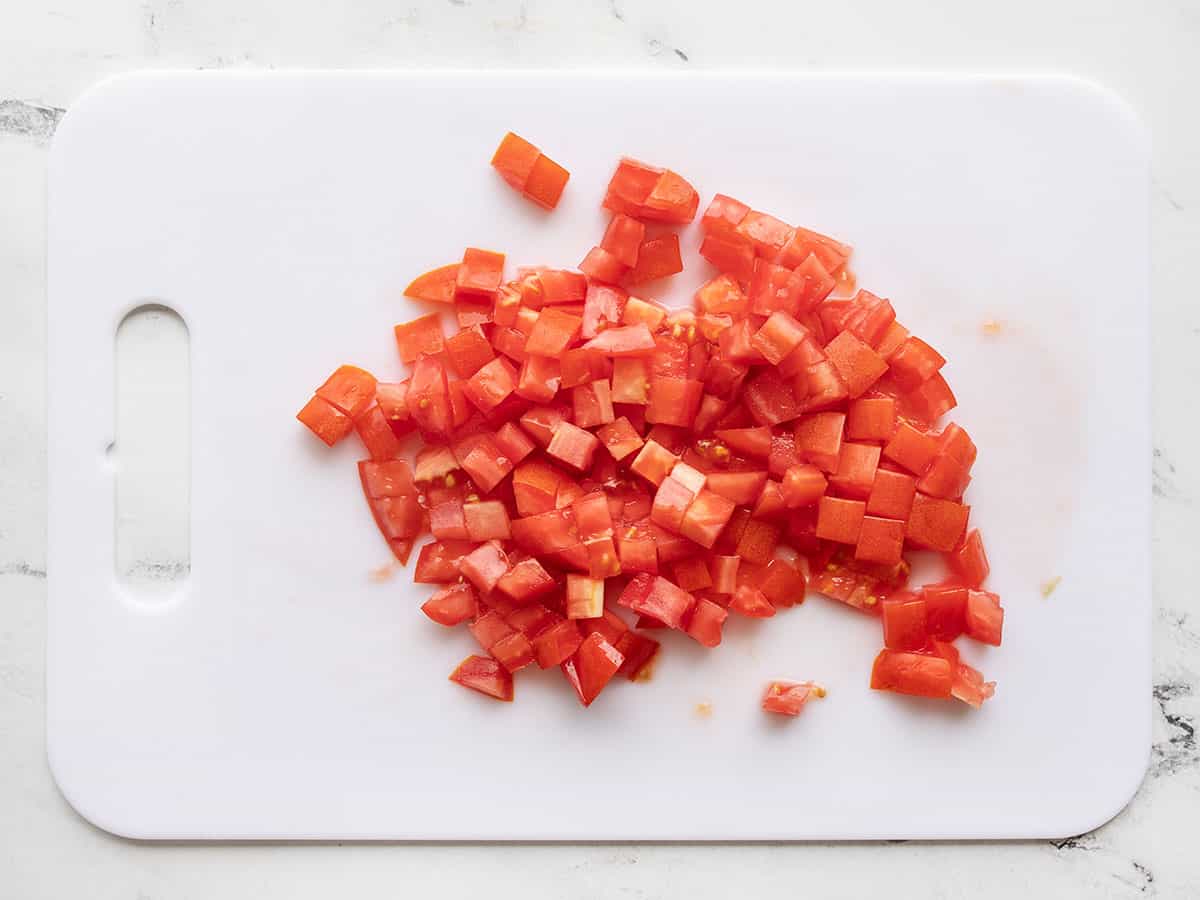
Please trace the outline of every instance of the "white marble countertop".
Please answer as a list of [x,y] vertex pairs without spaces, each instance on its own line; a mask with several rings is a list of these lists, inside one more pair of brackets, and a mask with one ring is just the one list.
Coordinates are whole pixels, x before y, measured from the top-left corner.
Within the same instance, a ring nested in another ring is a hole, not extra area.
[[[447,896],[670,897],[784,896],[859,897],[884,889],[891,896],[1198,896],[1200,857],[1194,850],[1200,807],[1200,756],[1194,734],[1200,668],[1200,605],[1190,567],[1195,550],[1198,432],[1193,409],[1177,410],[1200,377],[1200,307],[1192,301],[1200,221],[1200,6],[1180,0],[1122,4],[1077,0],[991,4],[852,2],[817,7],[783,2],[725,4],[702,0],[555,2],[548,0],[427,0],[273,4],[260,0],[51,0],[7,9],[0,33],[0,896],[18,898],[126,898]],[[1108,826],[1067,841],[972,844],[463,846],[459,845],[146,845],[114,838],[78,819],[58,793],[45,766],[43,726],[45,560],[44,193],[48,141],[60,117],[86,87],[105,75],[146,67],[558,67],[585,66],[696,68],[1063,72],[1094,78],[1119,92],[1138,110],[1155,138],[1152,191],[1154,375],[1155,742],[1148,777],[1130,806]]]

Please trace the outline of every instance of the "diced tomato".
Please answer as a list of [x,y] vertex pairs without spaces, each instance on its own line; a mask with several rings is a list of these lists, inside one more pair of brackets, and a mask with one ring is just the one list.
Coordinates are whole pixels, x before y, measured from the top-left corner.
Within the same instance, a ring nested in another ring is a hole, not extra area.
[[354,420],[354,427],[369,455],[376,461],[396,458],[400,451],[400,444],[391,427],[389,422],[377,405],[372,405],[360,413]]
[[463,514],[468,540],[481,542],[496,539],[508,540],[511,536],[509,517],[503,503],[496,501],[477,501],[463,504]]
[[615,284],[631,270],[612,253],[600,246],[594,246],[586,255],[579,265],[579,269],[592,280],[608,284]]
[[867,344],[849,332],[842,332],[825,346],[825,353],[843,381],[851,399],[858,397],[874,384],[888,369],[888,363]]
[[727,610],[718,604],[706,599],[699,599],[695,606],[686,627],[686,633],[703,646],[711,648],[718,646],[721,642],[721,633],[723,625],[728,616]]
[[536,558],[530,557],[517,562],[496,581],[496,588],[508,596],[519,605],[527,604],[538,598],[554,591],[557,585],[555,581],[543,567]]
[[863,561],[889,564],[901,562],[905,531],[905,522],[872,516],[864,516],[856,545],[855,558]]
[[511,525],[514,541],[528,552],[540,554],[565,551],[579,544],[578,536],[574,531],[573,524],[560,510],[556,509],[542,513],[512,520]]
[[[779,535],[779,528],[772,524],[758,520],[748,520],[744,524],[736,546],[736,553],[745,562],[761,565],[766,565],[774,555]],[[734,521],[731,515],[730,522]]]
[[702,382],[688,379],[663,376],[651,379],[649,390],[649,401],[646,411],[646,422],[681,426],[688,426],[692,424],[698,410],[704,387]]
[[742,285],[749,285],[755,274],[755,253],[753,245],[736,234],[727,234],[707,233],[704,238],[699,249],[700,255],[712,264],[722,273],[729,275]]
[[674,581],[681,588],[691,593],[704,590],[712,586],[712,580],[708,565],[701,557],[689,557],[675,563],[673,569]]
[[702,228],[707,232],[722,233],[733,233],[737,227],[745,218],[750,211],[750,207],[730,197],[717,193],[706,209],[701,221]]
[[470,655],[450,674],[449,680],[486,695],[502,701],[511,702],[513,698],[513,686],[512,675],[497,661],[489,657]]
[[926,381],[915,390],[898,398],[898,410],[901,417],[908,418],[927,426],[931,425],[957,405],[957,400],[943,376],[939,373]]
[[544,669],[559,665],[572,656],[582,643],[583,639],[574,621],[563,619],[542,630],[531,639],[538,666]]
[[568,619],[581,619],[594,618],[602,615],[604,606],[604,580],[569,573],[566,577],[566,610]]
[[865,513],[865,503],[857,500],[825,496],[820,499],[816,532],[817,537],[834,542],[854,545],[858,543]]
[[893,379],[903,390],[908,391],[915,389],[938,373],[945,364],[945,359],[926,343],[917,337],[911,335],[887,358]]
[[989,592],[968,590],[965,612],[965,632],[967,636],[984,643],[999,646],[1001,642],[1004,613],[997,595]]
[[793,433],[786,431],[777,431],[772,434],[771,443],[771,449],[768,459],[768,471],[774,477],[782,479],[789,468],[802,462],[798,453]]
[[943,499],[957,499],[961,497],[969,484],[971,479],[969,467],[948,454],[938,453],[918,482],[917,487],[923,493]]
[[315,390],[315,395],[352,418],[356,417],[374,402],[377,382],[371,373],[355,366],[343,365],[333,372],[325,382]]
[[643,446],[643,441],[626,417],[622,416],[614,421],[598,428],[596,433],[602,444],[608,451],[614,459],[619,461],[640,450]]
[[831,473],[836,472],[841,458],[842,439],[846,418],[845,413],[835,412],[822,412],[806,415],[797,422],[795,429],[795,442],[796,452],[799,457],[818,466],[821,470]]
[[638,574],[629,582],[619,599],[619,603],[630,608],[635,612],[654,618],[673,628],[682,630],[684,620],[695,604],[695,597],[664,578],[647,574]]
[[485,492],[490,492],[514,470],[513,462],[505,455],[496,442],[488,435],[481,435],[470,442],[470,447],[460,459],[461,465],[478,487]]
[[611,357],[628,357],[649,356],[654,352],[655,346],[654,339],[646,324],[637,324],[605,329],[584,345],[584,349],[595,351]]
[[891,439],[883,449],[883,456],[900,464],[913,473],[919,476],[923,474],[933,460],[937,452],[937,438],[905,422],[899,422]]
[[811,255],[815,255],[823,267],[831,273],[837,273],[843,268],[852,252],[850,247],[824,235],[802,228],[795,228],[789,239],[781,250],[776,261],[787,266],[797,266]]
[[952,641],[965,631],[966,621],[967,589],[959,585],[951,584],[927,585],[921,589],[921,596],[925,603],[926,613],[926,626],[930,637],[944,641]]
[[451,303],[454,299],[459,263],[454,263],[430,270],[414,279],[404,290],[404,295],[416,299],[433,302]]
[[531,460],[518,465],[513,474],[513,489],[516,506],[520,516],[530,516],[553,511],[557,508],[556,501],[560,485],[566,476],[558,470],[541,460]]
[[853,440],[877,441],[886,442],[890,441],[896,426],[896,401],[890,397],[863,398],[850,402],[848,409],[846,423],[846,436]]
[[830,484],[844,496],[865,499],[869,496],[874,483],[881,452],[877,446],[846,441],[842,445],[839,455],[838,468],[830,477]]
[[785,506],[791,509],[817,504],[824,495],[828,484],[820,469],[810,464],[790,466],[784,476],[781,487],[782,499]]
[[460,573],[484,593],[493,591],[500,577],[506,573],[509,567],[506,555],[498,542],[492,541],[481,545],[460,560]]
[[425,434],[445,434],[450,430],[451,415],[446,375],[443,365],[435,357],[422,355],[415,361],[407,398],[410,417]]
[[569,171],[542,153],[537,157],[525,185],[524,194],[527,198],[546,209],[555,209],[569,179]]
[[518,464],[534,451],[536,445],[518,426],[511,422],[505,422],[497,431],[494,437],[495,444],[503,455],[514,465]]
[[525,187],[537,159],[541,154],[538,148],[512,132],[508,132],[502,139],[490,163],[511,187],[520,192],[524,192]]
[[743,472],[713,472],[708,475],[706,485],[710,491],[736,504],[746,505],[753,504],[761,493],[768,478],[767,471],[745,471]]
[[[585,340],[593,338],[603,329],[619,325],[623,320],[624,311],[629,299],[624,290],[611,284],[591,282],[588,286],[583,312],[580,336]],[[591,277],[599,278],[598,274]]]
[[680,531],[683,536],[706,548],[712,548],[720,534],[728,522],[735,508],[735,502],[706,487],[696,494],[695,498],[687,508],[682,520]]
[[744,394],[744,401],[753,418],[761,425],[775,425],[798,418],[803,411],[792,386],[778,376],[773,370],[764,369],[746,384]]
[[969,507],[956,502],[930,497],[917,491],[906,527],[906,539],[917,547],[945,552],[949,552],[955,548],[964,534],[969,515]]
[[910,513],[917,488],[916,479],[904,473],[881,468],[876,471],[874,479],[866,504],[866,512],[871,515],[906,521]]
[[330,403],[314,395],[295,417],[307,427],[328,446],[332,446],[345,437],[355,427],[352,418]]
[[639,248],[645,238],[645,224],[623,213],[618,213],[611,219],[602,239],[600,246],[611,254],[620,263],[626,267],[632,268],[637,264]]
[[751,339],[751,343],[770,364],[778,365],[795,350],[808,335],[808,331],[795,318],[784,311],[776,311],[771,314]]
[[939,656],[933,656],[912,652],[883,649],[876,658],[872,670],[870,687],[875,690],[882,690],[905,694],[939,698],[951,696],[953,673],[949,661]]
[[414,363],[421,354],[434,356],[443,352],[445,339],[438,313],[432,313],[407,323],[396,325],[394,331],[399,353],[403,362],[409,364]]
[[764,486],[752,510],[752,517],[758,519],[775,519],[781,517],[787,510],[783,494],[781,482],[769,479]]
[[475,592],[471,586],[464,583],[450,586],[435,592],[432,597],[421,606],[422,611],[433,621],[444,626],[455,626],[476,616],[478,612],[478,601]]
[[791,226],[768,214],[750,210],[733,230],[753,245],[757,255],[769,260],[774,258],[791,237],[793,230]]
[[748,305],[747,297],[740,287],[737,280],[729,275],[721,274],[706,283],[694,293],[696,305],[699,310],[712,314],[727,314],[739,317],[745,315]]
[[807,702],[812,697],[820,698],[825,696],[825,689],[811,682],[802,682],[772,681],[764,693],[761,705],[762,709],[769,712],[790,716],[798,716]]
[[414,583],[448,584],[459,578],[458,561],[473,549],[474,545],[467,542],[452,541],[437,541],[424,545],[419,553],[414,572]]
[[567,313],[556,307],[545,307],[539,314],[525,345],[525,353],[549,357],[556,357],[563,353],[579,335],[582,322],[581,317]]
[[624,661],[624,656],[598,633],[592,632],[580,645],[574,654],[567,660],[562,663],[562,670],[575,691],[582,705],[586,707],[590,705],[617,672]]
[[949,555],[950,565],[963,584],[972,589],[979,589],[988,576],[990,569],[980,532],[976,529],[969,532],[961,543]]
[[729,609],[747,617],[756,618],[766,618],[774,616],[777,611],[760,589],[748,583],[742,583],[736,588],[729,605]]
[[599,445],[599,441],[593,434],[565,421],[557,427],[546,449],[548,455],[570,467],[582,472],[590,468],[595,451]]
[[646,240],[641,244],[638,251],[637,264],[625,274],[625,282],[630,285],[638,285],[684,271],[680,252],[678,235],[672,233]]
[[613,422],[615,418],[609,381],[605,379],[578,386],[572,389],[574,412],[574,423],[581,428],[592,428]]

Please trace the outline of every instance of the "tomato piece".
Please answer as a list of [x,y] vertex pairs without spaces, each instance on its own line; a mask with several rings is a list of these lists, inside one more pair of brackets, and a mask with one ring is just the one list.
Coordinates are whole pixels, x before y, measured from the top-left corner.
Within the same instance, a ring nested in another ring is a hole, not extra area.
[[790,509],[815,505],[825,494],[828,482],[818,467],[810,464],[799,464],[788,468],[784,476],[781,486],[783,504]]
[[949,661],[942,657],[910,652],[885,649],[880,651],[873,664],[870,687],[875,690],[882,690],[905,694],[938,698],[950,697],[953,678],[953,672]]
[[518,379],[518,373],[506,359],[496,358],[481,368],[467,380],[465,390],[467,398],[481,412],[487,413],[495,409],[515,391]]
[[579,269],[590,279],[607,284],[615,284],[631,270],[617,256],[600,246],[594,246],[585,256],[579,265]]
[[867,344],[849,332],[842,332],[825,346],[824,351],[845,385],[851,399],[858,397],[874,384],[888,369],[888,363]]
[[801,313],[809,313],[815,310],[825,301],[838,283],[814,253],[810,255],[792,270],[791,289],[795,304]]
[[775,425],[798,418],[802,412],[802,408],[793,388],[774,371],[769,368],[761,371],[746,384],[744,391],[744,402],[751,415],[761,425]]
[[399,353],[404,363],[411,364],[422,354],[433,356],[442,353],[445,343],[440,317],[437,313],[432,313],[407,323],[399,324],[393,327]]
[[469,449],[464,447],[460,462],[462,467],[480,489],[486,493],[491,491],[514,470],[513,462],[507,457],[493,438],[489,435],[481,435],[469,442]]
[[639,247],[637,263],[625,276],[625,282],[630,285],[636,285],[666,277],[684,271],[680,252],[678,235],[672,233],[644,241]]
[[815,256],[824,268],[832,274],[836,274],[844,267],[852,252],[851,247],[819,233],[796,227],[780,251],[776,261],[785,266],[794,267],[799,265],[811,255]]
[[546,451],[549,456],[580,472],[588,470],[591,466],[595,451],[599,445],[599,441],[595,436],[571,423],[563,421],[555,430]]
[[865,513],[865,503],[857,500],[824,496],[819,502],[816,536],[822,539],[852,545],[857,545]]
[[496,581],[496,588],[511,598],[519,607],[529,603],[537,598],[553,592],[558,585],[537,559],[530,557],[517,562]]
[[930,497],[917,491],[906,527],[906,539],[917,547],[945,552],[951,551],[957,546],[965,531],[970,508],[957,502]]
[[838,370],[830,360],[824,360],[809,366],[803,376],[797,378],[798,383],[803,379],[807,392],[804,402],[805,411],[823,409],[848,399],[849,391]]
[[566,610],[568,619],[587,619],[601,616],[604,608],[604,583],[602,579],[573,574],[567,574],[566,579]]
[[446,358],[452,371],[461,378],[470,378],[484,365],[494,359],[495,354],[491,345],[480,326],[476,326],[465,328],[445,341]]
[[657,544],[652,535],[631,528],[616,540],[618,555],[622,570],[626,572],[658,574],[658,565]]
[[710,648],[716,647],[721,643],[722,627],[728,616],[728,611],[718,604],[706,599],[699,599],[694,607],[686,628],[686,633],[703,646]]
[[503,503],[496,501],[479,501],[463,503],[463,517],[469,540],[481,542],[495,539],[506,540],[511,537],[510,521]]
[[476,616],[478,612],[478,601],[474,589],[465,583],[460,583],[442,589],[436,592],[421,607],[422,611],[433,621],[444,626],[455,626]]
[[718,269],[721,273],[729,275],[742,285],[749,285],[754,277],[755,271],[755,253],[753,245],[736,234],[725,235],[708,232],[703,239],[699,251],[700,255]]
[[792,236],[793,229],[790,225],[772,216],[751,209],[734,228],[735,232],[751,243],[757,255],[769,260],[775,257]]
[[729,429],[717,429],[714,435],[732,450],[740,454],[764,459],[768,457],[770,453],[772,436],[770,428],[766,426],[759,426],[751,428]]
[[667,476],[659,486],[654,498],[651,514],[651,521],[670,531],[680,533],[683,526],[683,520],[687,509],[696,498],[696,492],[671,476]]
[[428,543],[422,547],[415,566],[413,579],[415,583],[447,584],[455,581],[459,578],[458,561],[473,549],[474,545],[467,542],[450,540]]
[[711,588],[712,593],[718,595],[732,595],[737,585],[737,578],[740,561],[740,557],[729,555],[712,555],[709,561]]
[[514,133],[508,131],[502,139],[491,160],[491,164],[508,184],[519,192],[523,192],[537,158],[542,154],[537,147]]
[[887,361],[893,378],[904,391],[910,391],[918,387],[938,373],[945,364],[945,359],[930,346],[919,338],[911,335],[889,356]]
[[403,460],[391,460],[380,462],[364,460],[358,463],[360,478],[365,495],[369,499],[384,497],[413,496],[417,494],[412,471],[408,463]]
[[610,357],[639,357],[652,355],[655,348],[654,339],[645,323],[606,329],[584,344],[584,349],[595,351]]
[[560,369],[560,388],[570,388],[594,381],[607,378],[610,373],[610,363],[602,354],[581,348],[568,350],[559,357]]
[[798,716],[810,697],[820,698],[825,696],[825,689],[811,682],[802,682],[772,681],[765,690],[761,704],[763,710],[774,713],[790,716]]
[[582,428],[591,428],[613,422],[615,418],[612,402],[610,383],[606,380],[600,380],[587,384],[578,386],[572,389],[572,396],[574,412],[573,418],[576,425]]
[[315,395],[352,418],[356,417],[374,402],[377,383],[375,377],[370,373],[356,366],[344,365],[336,369],[322,385],[316,389]]
[[643,446],[643,441],[626,417],[622,416],[614,421],[599,428],[596,433],[602,444],[615,460],[619,461],[640,450]]
[[866,508],[867,514],[906,521],[910,513],[917,488],[916,479],[904,473],[878,468],[867,500]]
[[1001,642],[1004,612],[1000,605],[1000,598],[996,594],[984,591],[968,590],[965,611],[965,632],[967,636],[986,644],[1000,646]]
[[645,574],[639,574],[632,579],[620,596],[618,602],[640,614],[652,617],[677,630],[683,630],[683,624],[696,602],[694,596],[662,577]]
[[544,447],[548,446],[553,437],[555,432],[569,417],[568,411],[562,407],[554,406],[539,406],[528,410],[520,416],[519,422],[522,429],[527,433],[539,444]]
[[453,263],[433,269],[417,277],[403,291],[404,296],[430,302],[451,303],[454,299],[459,263]]
[[960,499],[971,480],[969,468],[953,457],[943,453],[938,453],[918,482],[917,487],[922,493],[944,499]]
[[701,557],[689,557],[676,562],[673,567],[674,582],[682,589],[692,593],[710,588],[712,584],[712,580],[707,563]]
[[695,419],[703,393],[703,382],[684,378],[666,377],[656,377],[651,379],[649,387],[649,400],[645,414],[647,422],[679,426],[690,426]]
[[848,407],[846,423],[846,436],[853,440],[861,440],[886,442],[890,441],[896,427],[896,400],[890,397],[862,398],[852,401]]
[[768,474],[764,471],[745,471],[741,472],[713,472],[708,474],[706,485],[710,491],[736,504],[747,505],[753,504],[759,496],[767,482]]
[[923,474],[932,462],[937,453],[937,438],[921,430],[906,422],[899,422],[891,439],[883,448],[883,456],[903,466],[911,472],[919,476]]
[[773,365],[778,365],[797,348],[810,332],[793,317],[784,311],[776,311],[771,313],[767,319],[751,339],[751,343],[767,361]]
[[[623,320],[623,314],[629,298],[624,290],[609,284],[603,284],[592,282],[588,286],[582,317],[581,337],[586,340],[593,338],[601,331],[606,328],[620,325]],[[593,359],[597,356],[593,351],[580,351],[589,354]],[[599,278],[598,274],[591,277]]]
[[926,628],[931,638],[944,641],[952,641],[965,631],[966,623],[967,588],[954,584],[925,585],[920,591],[926,607]]
[[583,639],[574,621],[562,619],[539,632],[532,640],[536,660],[540,668],[546,669],[559,665],[572,656],[582,643]]
[[525,185],[524,196],[545,209],[552,210],[557,206],[570,176],[569,171],[545,155],[541,153],[535,161]]
[[562,619],[541,604],[533,603],[529,605],[520,606],[506,616],[506,620],[511,626],[531,640],[543,631]]
[[687,224],[693,220],[698,209],[699,197],[692,185],[679,175],[669,169],[662,172],[645,202],[641,211],[641,217],[655,221],[677,224]]
[[863,561],[890,564],[901,562],[905,531],[905,523],[901,521],[871,516],[863,516],[855,552],[855,558]]
[[481,545],[462,558],[459,563],[461,574],[481,591],[487,593],[494,589],[500,577],[506,573],[509,567],[507,556],[497,541],[491,541]]
[[562,664],[562,671],[574,689],[582,705],[588,707],[615,675],[624,661],[624,656],[598,633],[594,632],[584,639],[574,654]]
[[621,212],[612,217],[604,233],[600,246],[614,257],[623,266],[631,268],[637,264],[639,248],[645,238],[646,226],[641,222]]
[[561,383],[561,371],[559,359],[530,355],[525,359],[519,372],[515,389],[516,395],[532,402],[546,403],[552,401],[556,395]]
[[963,540],[948,556],[950,566],[963,584],[972,589],[979,589],[990,572],[990,568],[980,533],[977,528],[966,534]]
[[485,295],[490,299],[503,280],[504,254],[475,248],[466,248],[456,278],[456,295]]
[[415,427],[411,420],[407,400],[410,382],[407,380],[399,383],[377,383],[376,388],[376,401],[397,437],[402,437],[407,434]]
[[915,390],[898,398],[898,411],[900,416],[930,426],[957,405],[956,397],[943,377],[940,373],[927,380]]
[[451,428],[451,414],[446,374],[443,365],[435,357],[423,355],[415,361],[407,399],[410,417],[425,434],[445,434]]
[[804,282],[789,269],[761,259],[756,259],[753,266],[753,273],[748,293],[751,313],[767,316],[778,310],[794,315],[800,314],[801,308],[801,295],[805,287]]
[[430,528],[433,535],[440,540],[470,540],[470,535],[467,529],[462,499],[457,497],[432,505],[429,510]]
[[881,602],[881,614],[885,647],[894,650],[906,650],[915,651],[923,649],[930,640],[926,619],[926,605],[924,599],[907,591]]
[[533,441],[517,426],[511,422],[505,422],[496,433],[494,437],[495,444],[503,456],[507,457],[510,462],[515,465],[525,459],[536,447]]
[[766,618],[774,616],[777,611],[760,589],[748,583],[742,583],[736,588],[729,605],[729,609],[751,618]]
[[581,633],[585,638],[589,635],[595,633],[619,650],[621,638],[629,632],[629,627],[615,612],[606,609],[600,616],[588,619],[575,620]]
[[513,686],[512,675],[497,661],[489,657],[470,655],[462,661],[449,677],[451,681],[501,701],[511,702],[513,698]]
[[608,184],[602,206],[608,210],[641,218],[641,210],[658,182],[663,170],[629,158],[622,158]]
[[715,491],[705,487],[699,491],[684,513],[679,531],[685,537],[703,547],[711,549],[732,515],[736,504]]
[[354,427],[371,458],[376,461],[394,459],[400,452],[400,445],[387,419],[376,404],[361,412],[354,420]]
[[[741,533],[736,545],[736,554],[746,563],[765,565],[773,558],[777,546],[780,529],[775,525],[759,520],[750,519],[741,526]],[[733,522],[732,515],[729,522]]]
[[332,446],[349,434],[354,427],[354,421],[345,413],[332,404],[319,397],[314,395],[295,417],[327,445]]
[[539,313],[525,345],[525,352],[529,354],[550,357],[556,357],[562,354],[579,335],[582,322],[581,317],[567,313],[556,307],[546,307]]
[[797,564],[780,558],[773,558],[754,576],[753,581],[758,588],[776,608],[790,607],[804,602],[807,586],[807,580]]
[[844,496],[867,500],[873,486],[881,454],[880,448],[872,445],[846,441],[842,443],[836,471],[830,476],[829,483]]
[[710,314],[726,314],[738,317],[745,316],[748,306],[748,301],[737,280],[729,275],[721,274],[708,281],[696,291],[694,298],[697,309]]
[[829,473],[836,472],[840,462],[846,416],[840,412],[820,412],[804,416],[796,424],[794,434],[796,453],[803,460],[815,464],[822,470]]
[[749,206],[725,195],[716,194],[706,209],[701,221],[702,228],[707,232],[720,233],[733,233],[751,211]]

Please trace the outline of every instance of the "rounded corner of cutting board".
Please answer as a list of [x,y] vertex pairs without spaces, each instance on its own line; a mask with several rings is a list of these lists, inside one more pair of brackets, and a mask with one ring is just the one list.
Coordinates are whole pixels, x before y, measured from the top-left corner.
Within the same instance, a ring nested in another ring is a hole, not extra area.
[[48,730],[46,762],[52,779],[63,799],[76,815],[92,826],[118,838],[134,840],[153,838],[122,819],[120,810],[105,809],[104,801],[93,795],[91,787],[95,782],[82,773],[68,760],[62,757],[52,730]]

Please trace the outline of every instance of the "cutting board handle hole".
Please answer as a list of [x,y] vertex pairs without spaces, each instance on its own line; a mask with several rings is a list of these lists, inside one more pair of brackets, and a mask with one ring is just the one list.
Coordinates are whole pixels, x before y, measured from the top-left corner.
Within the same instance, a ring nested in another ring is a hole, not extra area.
[[159,302],[147,302],[132,309],[118,324],[115,340],[115,439],[105,448],[104,461],[115,475],[115,576],[132,600],[141,604],[165,601],[178,591],[190,574],[190,433],[191,427],[190,343],[187,325],[177,312]]

